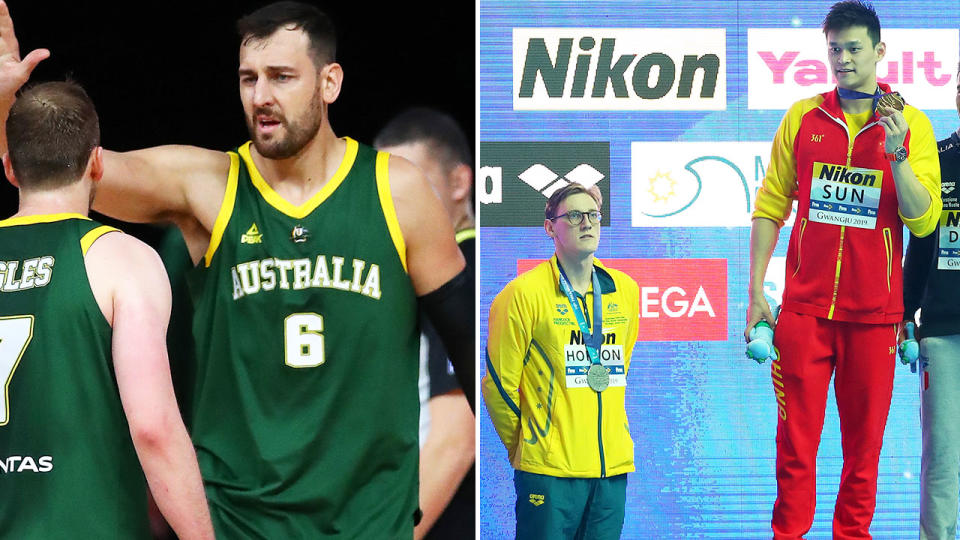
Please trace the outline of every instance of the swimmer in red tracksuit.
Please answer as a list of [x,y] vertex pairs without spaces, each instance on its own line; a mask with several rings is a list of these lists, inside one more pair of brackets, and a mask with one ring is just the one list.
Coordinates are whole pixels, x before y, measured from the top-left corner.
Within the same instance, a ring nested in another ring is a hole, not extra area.
[[770,366],[778,409],[776,475],[779,490],[771,521],[775,539],[801,538],[812,526],[816,499],[816,456],[823,423],[829,381],[834,370],[844,461],[833,521],[833,538],[870,538],[869,529],[875,507],[878,462],[893,386],[897,324],[902,319],[902,223],[919,237],[934,231],[941,210],[939,165],[933,129],[925,114],[908,105],[900,111],[874,96],[890,93],[890,87],[876,82],[876,66],[886,51],[879,37],[879,21],[871,8],[858,2],[836,3],[824,22],[830,62],[838,82],[838,89],[795,103],[785,115],[774,140],[770,164],[757,197],[751,239],[751,269],[747,332],[761,319],[775,324],[763,294],[763,279],[781,227],[796,199],[799,205],[787,253],[784,296],[774,339],[781,356]]

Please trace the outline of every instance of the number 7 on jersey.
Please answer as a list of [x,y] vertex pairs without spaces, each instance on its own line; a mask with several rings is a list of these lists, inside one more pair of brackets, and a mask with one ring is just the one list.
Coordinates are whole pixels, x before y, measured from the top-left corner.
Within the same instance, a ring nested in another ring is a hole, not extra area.
[[9,420],[9,386],[13,375],[32,337],[34,318],[31,314],[26,316],[0,317],[0,381],[3,381],[3,398],[0,402],[0,426],[6,425]]

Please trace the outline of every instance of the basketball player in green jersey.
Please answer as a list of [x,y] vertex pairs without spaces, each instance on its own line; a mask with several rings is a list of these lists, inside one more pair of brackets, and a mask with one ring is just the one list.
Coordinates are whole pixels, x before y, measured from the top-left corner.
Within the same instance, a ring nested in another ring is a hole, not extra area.
[[[417,515],[417,304],[429,313],[446,345],[463,388],[473,403],[475,362],[472,283],[443,208],[419,171],[409,163],[333,133],[327,111],[340,92],[344,69],[336,63],[334,30],[328,18],[312,6],[284,1],[261,9],[240,21],[239,90],[252,142],[226,153],[185,146],[167,146],[126,153],[104,152],[105,173],[93,207],[113,217],[135,222],[171,220],[178,225],[197,268],[192,275],[198,364],[193,394],[192,433],[215,528],[224,538],[410,538]],[[7,53],[17,55],[16,42],[0,42]]]
[[[10,151],[2,159],[7,179],[20,189],[19,212],[0,222],[0,430],[0,537],[22,539],[95,538],[149,538],[144,474],[161,511],[182,538],[213,539],[213,533],[194,450],[180,417],[171,382],[164,340],[171,297],[158,255],[140,241],[87,218],[92,191],[104,172],[97,114],[83,89],[72,83],[45,83],[29,89],[12,105],[3,108]],[[5,87],[26,68],[7,54],[0,58],[0,87]],[[14,39],[7,26],[0,25],[0,39]]]

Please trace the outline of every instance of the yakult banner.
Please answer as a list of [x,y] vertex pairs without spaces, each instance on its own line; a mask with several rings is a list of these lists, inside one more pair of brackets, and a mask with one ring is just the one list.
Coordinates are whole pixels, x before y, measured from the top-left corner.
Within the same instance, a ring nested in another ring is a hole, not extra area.
[[[830,90],[836,86],[836,79],[827,57],[827,43],[822,30],[813,28],[748,28],[748,108],[753,109],[786,109],[795,101]],[[952,98],[955,94],[958,59],[958,37],[960,33],[957,29],[922,29],[882,28],[881,39],[886,45],[886,54],[877,67],[878,81],[888,84],[903,95],[907,103],[923,110],[956,108]]]
[[721,110],[726,108],[726,49],[725,30],[720,28],[671,29],[657,28],[513,28],[514,110]]
[[[761,185],[769,161],[771,141],[732,142],[631,142],[631,204],[632,226],[640,227],[749,227],[757,190]],[[794,219],[792,213],[788,224]]]

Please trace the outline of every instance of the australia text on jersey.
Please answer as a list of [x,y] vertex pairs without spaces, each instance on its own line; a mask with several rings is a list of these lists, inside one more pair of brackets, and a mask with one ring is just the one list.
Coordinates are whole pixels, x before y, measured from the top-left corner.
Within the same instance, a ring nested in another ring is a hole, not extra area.
[[[0,261],[0,292],[12,292],[45,286],[51,281],[53,267],[56,260],[51,256],[42,256],[20,261]],[[17,269],[20,269],[19,275]]]
[[369,263],[361,259],[351,259],[352,275],[344,275],[345,258],[331,255],[332,273],[324,255],[318,255],[314,263],[309,258],[290,259],[269,258],[241,263],[231,268],[231,274],[233,285],[233,299],[238,300],[244,296],[277,289],[286,289],[300,290],[310,288],[330,288],[357,293],[377,300],[381,299],[380,274],[379,264]]

